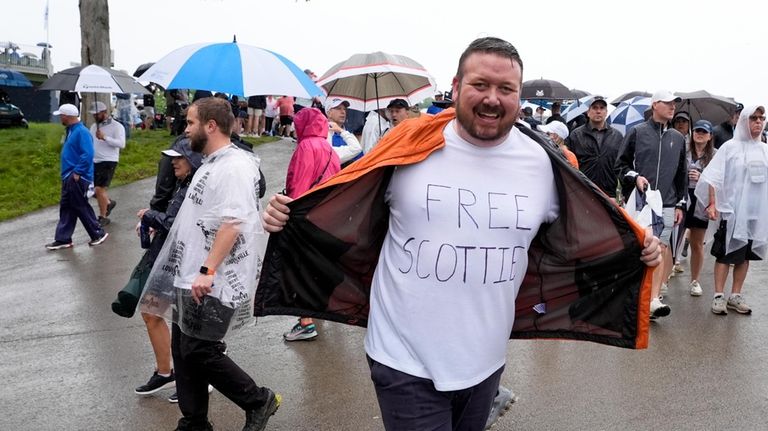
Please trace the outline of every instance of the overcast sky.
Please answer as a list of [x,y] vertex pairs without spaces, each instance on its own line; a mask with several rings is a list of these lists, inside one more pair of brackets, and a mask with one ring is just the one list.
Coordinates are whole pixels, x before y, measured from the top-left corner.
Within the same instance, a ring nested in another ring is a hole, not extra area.
[[[477,36],[497,36],[516,45],[524,61],[524,80],[543,78],[558,80],[567,86],[610,97],[632,90],[692,91],[702,89],[748,104],[768,104],[768,2],[750,0],[710,1],[666,0],[622,1],[404,0],[371,1],[367,0],[110,0],[111,47],[115,52],[115,67],[132,73],[139,64],[155,61],[176,48],[193,43],[230,41],[235,33],[239,42],[254,45],[283,54],[303,69],[308,67],[320,75],[333,65],[356,53],[381,51],[409,56],[423,65],[434,76],[440,90],[448,90],[462,50]],[[70,62],[80,62],[80,32],[77,0],[49,0],[49,32],[55,70],[70,67]],[[46,0],[23,0],[4,6],[0,39],[33,46],[45,40],[44,15]]]

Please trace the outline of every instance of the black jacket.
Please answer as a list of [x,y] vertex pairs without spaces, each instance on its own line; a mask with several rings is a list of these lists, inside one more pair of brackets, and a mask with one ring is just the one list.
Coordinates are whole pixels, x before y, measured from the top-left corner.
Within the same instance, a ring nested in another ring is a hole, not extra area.
[[180,209],[183,202],[189,185],[193,177],[191,172],[183,181],[177,181],[172,197],[168,202],[164,211],[159,211],[151,208],[144,213],[141,222],[146,226],[152,227],[155,231],[148,253],[152,263],[156,259],[164,243],[168,233]]
[[722,145],[733,137],[733,127],[728,120],[713,128],[713,143],[715,148],[719,149]]
[[598,145],[597,131],[593,129],[589,123],[574,129],[566,140],[566,145],[575,155],[579,163],[579,169],[593,182],[610,197],[615,197],[616,193],[618,176],[614,168],[621,148],[623,137],[619,131],[610,126],[606,126],[604,138],[602,144]]

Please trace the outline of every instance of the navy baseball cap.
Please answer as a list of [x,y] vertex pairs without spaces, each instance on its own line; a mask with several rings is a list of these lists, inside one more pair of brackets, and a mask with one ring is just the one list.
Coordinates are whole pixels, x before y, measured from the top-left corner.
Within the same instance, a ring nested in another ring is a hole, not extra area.
[[712,133],[712,123],[707,120],[703,120],[703,119],[695,122],[694,127],[693,125],[693,130],[704,130],[708,133]]

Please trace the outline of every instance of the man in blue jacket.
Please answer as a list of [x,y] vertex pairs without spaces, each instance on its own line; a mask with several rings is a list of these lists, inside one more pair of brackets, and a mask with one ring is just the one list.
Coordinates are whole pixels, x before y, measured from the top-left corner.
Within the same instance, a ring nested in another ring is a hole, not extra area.
[[79,120],[79,110],[75,105],[65,104],[52,114],[60,116],[61,124],[66,127],[66,138],[61,151],[61,175],[62,183],[60,203],[60,217],[56,230],[54,241],[46,245],[46,249],[53,250],[73,247],[72,234],[75,228],[77,219],[81,221],[91,239],[89,246],[95,246],[104,242],[109,235],[101,227],[88,200],[89,194],[93,194],[93,177],[94,169],[93,165],[94,149],[93,141],[89,131]]

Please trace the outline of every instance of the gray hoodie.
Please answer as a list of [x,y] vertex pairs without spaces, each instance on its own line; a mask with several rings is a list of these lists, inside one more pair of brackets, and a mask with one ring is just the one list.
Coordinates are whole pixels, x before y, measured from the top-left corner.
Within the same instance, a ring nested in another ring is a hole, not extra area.
[[651,119],[635,127],[625,136],[616,163],[616,170],[618,177],[622,178],[625,189],[635,186],[636,176],[641,175],[648,180],[651,189],[658,189],[661,193],[664,207],[684,206],[687,192],[687,180],[686,145],[684,136],[673,128],[665,128]]

